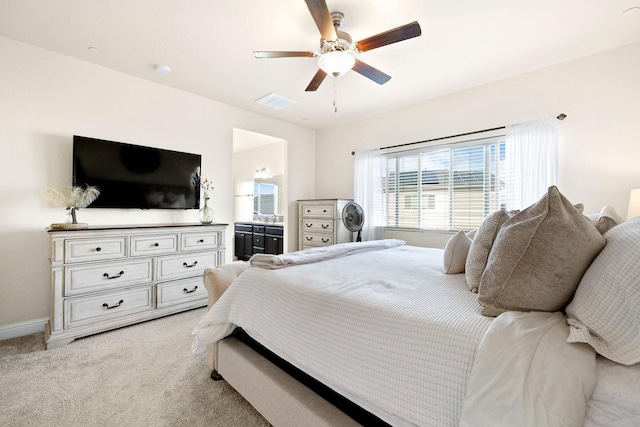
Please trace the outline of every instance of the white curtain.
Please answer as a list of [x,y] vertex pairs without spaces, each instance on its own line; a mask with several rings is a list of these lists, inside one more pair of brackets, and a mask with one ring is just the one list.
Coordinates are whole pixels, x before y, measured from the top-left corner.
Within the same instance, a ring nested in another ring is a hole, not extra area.
[[385,159],[380,155],[380,149],[360,150],[355,153],[354,166],[354,201],[360,205],[364,209],[365,220],[362,232],[362,241],[375,240],[384,239],[385,213],[382,180],[384,173],[384,163]]
[[556,117],[506,126],[505,172],[509,183],[506,189],[506,209],[523,209],[538,201],[547,191],[548,187],[557,184],[558,169],[557,160],[558,142]]

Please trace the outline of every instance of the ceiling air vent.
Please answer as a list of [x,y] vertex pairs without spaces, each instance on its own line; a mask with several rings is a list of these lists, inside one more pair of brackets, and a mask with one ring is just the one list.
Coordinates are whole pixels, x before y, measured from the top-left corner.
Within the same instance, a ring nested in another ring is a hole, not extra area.
[[283,109],[297,102],[297,101],[292,100],[281,95],[274,93],[270,93],[256,100],[255,102],[274,109],[279,110]]

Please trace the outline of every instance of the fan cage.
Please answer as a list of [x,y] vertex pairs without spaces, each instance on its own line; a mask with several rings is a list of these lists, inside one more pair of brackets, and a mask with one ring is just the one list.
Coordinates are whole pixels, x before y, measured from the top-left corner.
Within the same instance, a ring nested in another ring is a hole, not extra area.
[[[353,232],[356,232],[361,230],[364,224],[364,213],[362,207],[354,202],[349,202],[343,209],[342,218],[346,228]],[[354,221],[357,217],[358,221]]]

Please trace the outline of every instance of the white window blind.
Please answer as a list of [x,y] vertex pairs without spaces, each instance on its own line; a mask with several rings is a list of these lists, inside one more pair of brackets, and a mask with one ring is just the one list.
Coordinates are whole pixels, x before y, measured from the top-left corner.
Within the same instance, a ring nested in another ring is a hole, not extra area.
[[385,174],[383,182],[383,189],[388,227],[446,230],[468,230],[478,227],[488,214],[505,206],[506,190],[509,180],[505,174],[504,164],[506,148],[504,137],[493,137],[459,143],[384,155]]

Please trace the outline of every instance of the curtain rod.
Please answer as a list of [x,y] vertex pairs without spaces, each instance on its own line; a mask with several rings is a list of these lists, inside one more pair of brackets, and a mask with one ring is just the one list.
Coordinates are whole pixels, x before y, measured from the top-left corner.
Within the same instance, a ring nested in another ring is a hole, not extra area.
[[[492,131],[496,130],[505,129],[507,126],[501,126],[499,127],[491,128],[487,129],[464,133],[450,136],[435,138],[427,140],[413,142],[383,147],[379,148],[382,150],[401,147],[431,142],[447,139],[470,135]],[[559,120],[564,120],[567,116],[566,114],[562,113],[555,117]],[[352,151],[351,155],[355,155],[355,151]]]

